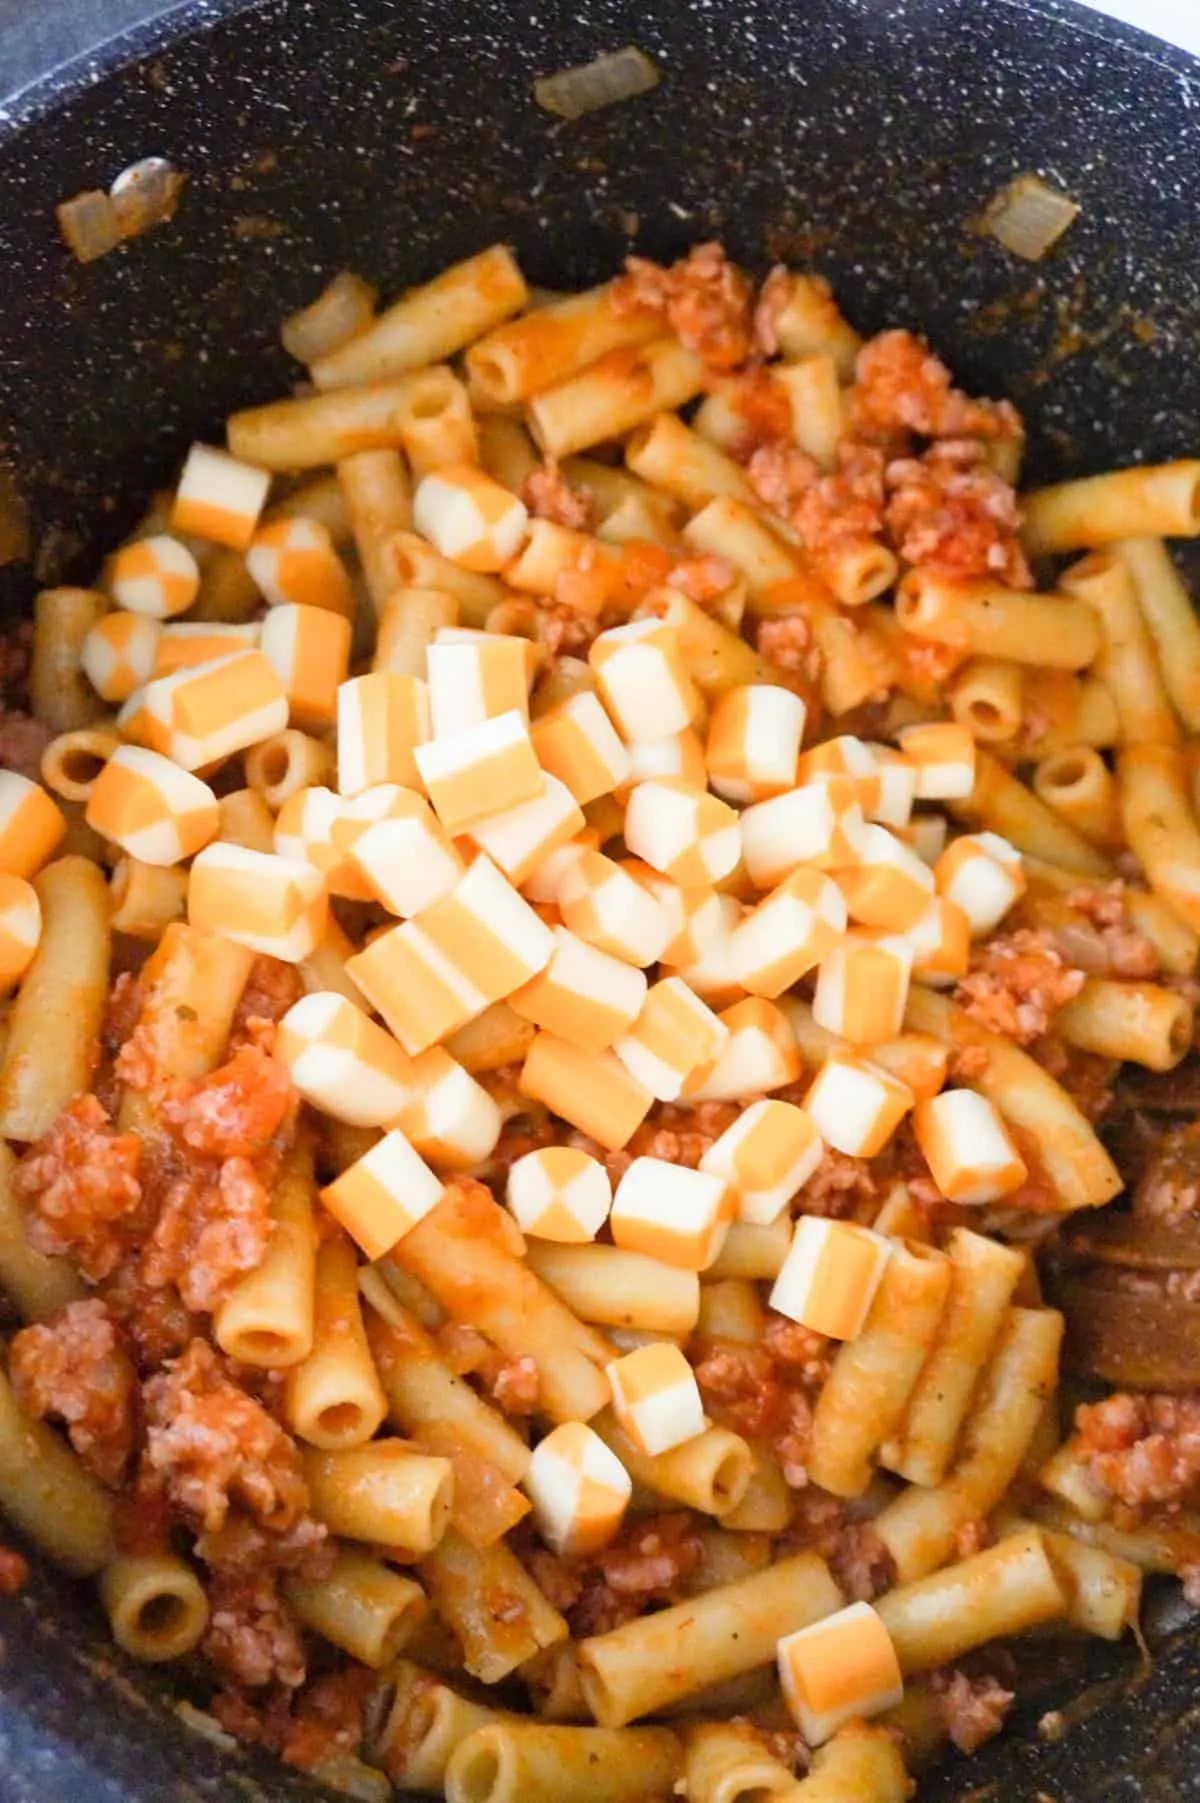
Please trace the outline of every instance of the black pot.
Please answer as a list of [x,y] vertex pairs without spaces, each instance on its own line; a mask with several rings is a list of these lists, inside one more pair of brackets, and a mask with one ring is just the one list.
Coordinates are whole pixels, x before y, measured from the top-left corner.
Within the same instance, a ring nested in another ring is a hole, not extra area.
[[[231,408],[283,392],[294,373],[278,347],[277,323],[340,267],[358,267],[391,292],[498,237],[513,241],[532,280],[560,287],[599,279],[632,247],[662,258],[714,234],[751,265],[783,258],[827,272],[856,325],[918,324],[974,392],[1011,395],[1028,415],[1034,478],[1192,452],[1200,409],[1200,64],[1061,0],[600,0],[534,0],[515,8],[488,0],[195,0],[27,89],[0,116],[0,457],[16,472],[32,509],[38,563],[0,571],[5,607],[25,607],[37,583],[85,573],[195,436],[213,435]],[[251,1770],[272,1799],[310,1793],[303,1782],[241,1752],[226,1756],[178,1725],[167,1684],[115,1656],[89,1597],[46,1574],[26,1598],[0,1604],[0,1803],[138,1803],[236,1795]],[[1058,1694],[1109,1679],[1061,1743],[1034,1732],[1043,1699],[981,1756],[951,1764],[921,1795],[1087,1803],[1200,1797],[1197,1639],[1187,1628],[1161,1637],[1149,1676],[1121,1649],[1083,1648]],[[190,180],[176,221],[88,268],[74,264],[55,232],[53,205],[150,153],[168,155]],[[12,87],[137,16],[139,0],[0,0],[0,85]],[[1082,202],[1083,214],[1044,266],[1019,262],[969,227],[998,186],[1024,171],[1039,171]],[[656,93],[572,125],[557,123],[533,104],[531,79],[629,42],[641,46],[663,72]]]

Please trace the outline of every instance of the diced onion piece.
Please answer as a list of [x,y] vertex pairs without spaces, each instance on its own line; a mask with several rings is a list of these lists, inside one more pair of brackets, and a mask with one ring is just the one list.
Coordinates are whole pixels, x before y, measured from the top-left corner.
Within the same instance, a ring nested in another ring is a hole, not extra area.
[[81,192],[55,209],[61,233],[73,255],[83,264],[105,256],[121,242],[122,234],[120,222],[112,202],[107,194],[99,190]]
[[618,51],[602,54],[590,62],[535,81],[533,91],[538,106],[565,119],[572,120],[654,89],[661,78],[651,59],[632,45]]
[[982,221],[983,230],[1016,256],[1035,261],[1041,259],[1069,228],[1081,210],[1077,203],[1036,176],[1023,174],[1002,189],[988,206]]
[[114,180],[109,194],[119,223],[122,238],[134,237],[172,218],[187,178],[175,170],[167,159],[151,155],[129,166]]
[[281,341],[284,349],[301,363],[309,364],[333,352],[363,333],[372,322],[378,292],[360,276],[350,271],[342,271],[334,277],[311,303],[288,317],[281,327]]

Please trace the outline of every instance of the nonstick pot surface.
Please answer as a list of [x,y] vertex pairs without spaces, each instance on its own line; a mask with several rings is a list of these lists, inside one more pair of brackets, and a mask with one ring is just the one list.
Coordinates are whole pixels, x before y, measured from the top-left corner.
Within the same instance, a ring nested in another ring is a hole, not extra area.
[[[868,332],[889,323],[920,325],[972,391],[1011,395],[1028,415],[1034,478],[1193,451],[1200,412],[1200,76],[1191,61],[1057,0],[749,0],[502,3],[286,0],[250,7],[187,6],[87,71],[68,70],[0,116],[0,459],[18,474],[32,511],[42,582],[80,575],[128,523],[194,436],[214,436],[228,410],[285,391],[296,371],[278,348],[277,322],[341,267],[359,268],[391,293],[497,237],[513,242],[532,281],[563,288],[599,279],[632,248],[663,258],[714,234],[755,267],[782,257],[831,275],[850,318]],[[40,1579],[30,1597],[0,1603],[0,1803],[138,1803],[239,1794],[253,1772],[273,1799],[309,1793],[303,1781],[240,1753],[231,1760],[178,1727],[165,1684],[116,1658],[90,1601],[55,1579]],[[1197,1638],[1187,1630],[1159,1641],[1153,1670],[1093,1694],[1098,1705],[1057,1745],[1033,1732],[1045,1700],[1024,1711],[1023,1728],[926,1784],[928,1803],[966,1796],[1071,1803],[1200,1798]],[[148,154],[167,155],[190,179],[176,221],[88,268],[73,263],[54,230],[53,205]],[[1045,266],[1018,262],[969,226],[999,186],[1025,171],[1037,171],[1082,202],[1082,215]],[[628,42],[652,55],[663,77],[655,94],[568,126],[533,104],[532,79]],[[1132,1672],[1131,1654],[1091,1647],[1080,1658],[1090,1680]],[[9,611],[28,606],[34,570],[0,569],[0,599]]]

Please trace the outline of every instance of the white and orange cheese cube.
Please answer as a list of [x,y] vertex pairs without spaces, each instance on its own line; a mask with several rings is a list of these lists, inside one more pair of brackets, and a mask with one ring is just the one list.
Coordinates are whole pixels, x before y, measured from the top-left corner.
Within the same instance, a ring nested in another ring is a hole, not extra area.
[[925,912],[934,889],[933,872],[906,846],[882,825],[867,823],[854,865],[837,871],[834,877],[843,895],[850,918],[861,924],[899,933],[914,925]]
[[282,683],[268,659],[257,649],[246,649],[194,668],[185,668],[149,683],[141,693],[144,709],[153,725],[154,749],[163,750],[186,770],[194,770],[220,760],[285,730],[288,720],[288,702]]
[[170,525],[176,530],[244,551],[251,542],[268,493],[270,477],[268,472],[240,461],[223,450],[195,442],[188,453],[173,502]]
[[586,942],[624,961],[643,968],[657,962],[672,937],[672,922],[666,908],[618,863],[595,850],[574,861],[562,880],[558,902],[565,925]]
[[616,1151],[624,1147],[650,1111],[653,1098],[611,1051],[588,1052],[553,1033],[544,1030],[537,1035],[526,1056],[519,1081],[519,1089],[608,1150]]
[[512,710],[454,735],[418,746],[414,754],[421,782],[446,830],[456,836],[489,819],[540,797],[544,791],[544,777],[536,759],[526,722],[518,711]]
[[53,799],[40,785],[13,770],[0,770],[0,872],[30,879],[48,861],[66,832],[65,818]]
[[[274,822],[274,849],[279,856],[294,862],[311,864],[321,874],[329,893],[351,900],[364,901],[372,899],[372,892],[335,838],[335,830],[349,804],[327,787],[313,786],[298,790],[285,800]],[[366,792],[371,797],[402,791],[378,789]]]
[[217,800],[208,785],[158,753],[127,744],[114,751],[90,789],[86,810],[86,822],[99,834],[145,864],[168,867],[191,857],[210,841],[218,831],[220,815]]
[[700,1271],[708,1268],[719,1255],[734,1214],[735,1202],[725,1178],[650,1157],[635,1158],[618,1183],[608,1221],[614,1244],[687,1270]]
[[34,958],[40,942],[42,926],[41,908],[36,891],[24,877],[3,872],[0,876],[0,991],[9,988],[22,977]]
[[729,805],[703,789],[674,778],[662,778],[637,784],[628,795],[623,836],[631,853],[683,886],[711,886],[735,871],[742,853],[738,816]]
[[674,1343],[664,1341],[643,1346],[604,1367],[611,1385],[613,1411],[619,1423],[644,1453],[651,1456],[665,1453],[704,1432],[707,1424],[695,1374],[681,1350]]
[[733,934],[746,915],[747,909],[732,895],[721,893],[717,895],[718,909],[715,930],[706,938],[702,953],[692,961],[678,967],[678,973],[692,990],[720,1012],[745,997],[745,990],[735,976],[732,961],[732,946]]
[[100,697],[109,702],[121,703],[154,675],[161,628],[157,621],[135,613],[115,611],[100,619],[88,632],[83,643],[80,660],[85,676]]
[[806,716],[804,700],[785,688],[767,684],[751,684],[729,690],[715,702],[709,719],[705,756],[710,786],[726,800],[740,804],[760,801],[784,793],[794,787]]
[[366,790],[350,803],[344,803],[332,826],[333,844],[365,887],[365,893],[400,918],[410,918],[448,895],[466,872],[466,862],[422,795],[391,784]]
[[536,904],[558,905],[562,885],[570,868],[585,852],[598,850],[600,837],[593,827],[586,826],[572,840],[548,854],[519,886],[527,899]]
[[409,920],[379,936],[346,964],[348,973],[410,1054],[421,1052],[488,1007],[524,985],[548,963],[555,945],[551,931],[488,859],[480,855],[451,892]]
[[938,892],[946,900],[956,905],[966,915],[972,937],[984,937],[994,929],[1025,891],[1026,879],[1020,852],[1001,836],[988,831],[961,836],[948,845],[937,860],[934,871]]
[[344,796],[352,797],[377,784],[394,783],[424,792],[424,785],[415,760],[415,750],[433,736],[427,685],[418,677],[379,671],[341,683],[337,695],[338,790]]
[[533,1237],[574,1244],[592,1242],[608,1218],[612,1202],[611,1182],[603,1164],[583,1151],[562,1145],[537,1149],[514,1161],[508,1173],[506,1201],[522,1231]]
[[531,642],[523,638],[483,632],[460,634],[454,629],[441,632],[426,651],[426,672],[434,737],[445,738],[513,710],[528,720]]
[[742,858],[751,881],[762,890],[773,887],[803,864],[827,871],[854,864],[864,840],[865,822],[855,781],[842,775],[820,777],[784,794],[748,807],[741,817]]
[[962,800],[970,796],[975,784],[975,740],[967,727],[957,722],[938,722],[907,727],[898,734],[901,749],[916,768],[916,800]]
[[949,1061],[949,1051],[945,1043],[930,1034],[912,1032],[900,1034],[893,1039],[872,1048],[871,1059],[903,1082],[912,1091],[917,1102],[929,1099],[940,1091],[945,1083]]
[[334,1118],[360,1127],[380,1126],[396,1119],[413,1094],[413,1063],[394,1039],[352,1002],[335,992],[324,991],[305,995],[285,1014],[278,1027],[273,1050],[304,1100]]
[[544,771],[560,780],[582,806],[623,786],[631,774],[630,756],[595,694],[585,691],[573,695],[532,723],[531,736],[536,756]]
[[319,1194],[323,1206],[342,1225],[369,1260],[379,1259],[436,1206],[446,1187],[399,1131],[393,1129]]
[[695,789],[704,790],[708,782],[703,745],[696,731],[689,727],[680,732],[663,738],[631,741],[628,748],[629,773],[617,793],[623,798],[636,784],[659,778],[678,779]]
[[655,740],[683,731],[699,711],[700,700],[683,658],[678,634],[674,627],[651,617],[615,627],[599,634],[589,650],[589,661],[598,679],[603,700],[622,736],[629,741],[642,739]]
[[715,1013],[677,977],[668,977],[650,987],[637,1020],[612,1046],[617,1056],[658,1101],[674,1101],[679,1097],[688,1078],[697,1070],[710,1068],[730,1035],[728,1029]]
[[593,1429],[583,1422],[565,1422],[552,1429],[535,1447],[521,1485],[530,1501],[539,1535],[554,1552],[565,1557],[587,1556],[600,1550],[616,1536],[632,1493],[632,1480],[622,1463]]
[[294,963],[308,957],[324,936],[328,922],[328,898],[321,874],[311,866],[218,841],[201,850],[191,868],[188,892],[188,918],[191,925],[222,935],[255,952]]
[[951,985],[968,972],[970,953],[970,924],[962,908],[940,896],[934,896],[929,901],[924,914],[901,935],[912,951],[912,975],[916,979],[935,988]]
[[433,1046],[409,1062],[414,1093],[394,1121],[420,1154],[437,1169],[466,1170],[484,1161],[496,1147],[504,1121],[497,1103],[487,1090],[442,1047]]
[[180,669],[213,662],[238,650],[257,647],[261,638],[261,625],[257,622],[243,623],[178,623],[156,628],[156,644],[152,668],[148,675],[156,678],[172,674]]
[[349,618],[312,606],[285,604],[270,610],[261,626],[260,649],[276,672],[286,696],[291,720],[302,727],[319,727],[332,723],[337,718],[339,685],[345,682],[350,658],[352,628]]
[[795,1224],[791,1244],[770,1295],[770,1306],[793,1321],[831,1338],[844,1341],[855,1340],[862,1332],[891,1255],[891,1243],[885,1236],[854,1224],[816,1215],[802,1215]]
[[824,1155],[824,1144],[813,1122],[803,1109],[774,1098],[765,1098],[751,1104],[711,1146],[700,1160],[699,1170],[724,1179],[736,1201],[737,1220],[763,1226],[774,1221],[813,1174]]
[[794,1718],[809,1747],[820,1747],[850,1720],[872,1717],[897,1706],[903,1700],[904,1684],[897,1653],[882,1617],[868,1602],[860,1601],[786,1636],[777,1643],[777,1663],[782,1690]]
[[647,993],[647,979],[641,970],[594,947],[563,926],[555,926],[553,951],[543,970],[528,983],[508,996],[509,1005],[522,1017],[587,1052],[597,1054],[613,1046],[640,1015]]
[[658,961],[669,966],[687,965],[698,960],[718,936],[723,918],[723,897],[714,889],[706,887],[683,887],[639,859],[626,858],[619,860],[620,866],[667,910],[671,919],[673,932]]
[[914,1103],[913,1091],[886,1070],[867,1059],[836,1052],[827,1057],[804,1098],[805,1107],[825,1142],[848,1156],[871,1158],[881,1151]]
[[472,828],[470,837],[516,885],[521,886],[556,851],[585,829],[584,815],[568,788],[549,774],[543,776],[543,789],[539,796],[503,813],[496,814]]
[[773,999],[791,987],[825,958],[839,942],[847,927],[847,907],[841,891],[831,876],[815,869],[800,868],[791,873],[740,922],[732,934],[730,951],[732,972],[743,989],[752,994]]
[[1027,1179],[1028,1171],[999,1112],[989,1099],[968,1088],[948,1089],[916,1106],[913,1125],[916,1137],[937,1187],[948,1200],[969,1206],[995,1202],[1014,1191]]
[[795,1038],[784,1014],[771,1000],[749,996],[722,1011],[720,1017],[730,1036],[711,1067],[688,1082],[685,1092],[689,1100],[737,1100],[765,1094],[796,1081],[803,1065]]
[[869,820],[894,829],[908,827],[916,797],[916,765],[905,754],[889,746],[870,742],[867,747],[875,761],[878,790],[874,803],[864,810]]
[[170,535],[161,534],[134,541],[122,547],[114,554],[108,569],[108,585],[119,607],[157,622],[183,614],[194,602],[199,589],[200,573],[195,557],[185,544]]
[[448,464],[427,475],[418,483],[413,498],[413,527],[444,556],[464,568],[480,572],[497,572],[517,553],[528,532],[528,512],[520,499],[476,465]]
[[813,1018],[820,1027],[856,1045],[867,1045],[893,1037],[902,1027],[912,969],[912,950],[903,938],[851,933],[829,952],[820,965],[812,1003]]
[[828,776],[844,776],[853,782],[864,816],[869,818],[877,806],[880,798],[880,780],[878,764],[870,745],[853,735],[841,735],[809,748],[798,760],[796,780],[801,785]]
[[295,604],[352,619],[355,611],[355,599],[350,577],[327,528],[317,520],[301,517],[277,519],[257,530],[244,558],[251,577],[271,609]]

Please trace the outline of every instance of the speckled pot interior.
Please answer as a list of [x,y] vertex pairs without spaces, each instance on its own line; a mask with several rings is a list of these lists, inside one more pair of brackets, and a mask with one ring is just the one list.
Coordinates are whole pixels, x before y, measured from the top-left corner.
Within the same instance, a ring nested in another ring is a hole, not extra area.
[[[340,267],[358,267],[391,292],[499,236],[514,243],[532,280],[561,288],[597,279],[633,247],[661,258],[714,234],[756,267],[781,256],[829,273],[856,325],[919,324],[975,390],[1010,394],[1028,414],[1035,476],[1194,451],[1200,407],[1200,70],[1187,59],[1059,0],[544,0],[513,9],[494,0],[215,0],[186,7],[32,89],[0,115],[0,458],[17,472],[32,509],[42,581],[86,572],[195,435],[214,434],[230,408],[280,393],[295,375],[278,347],[276,323]],[[0,1803],[105,1803],[310,1794],[303,1782],[240,1753],[229,1759],[185,1731],[169,1711],[170,1688],[113,1656],[90,1598],[42,1574],[30,1596],[0,1604]],[[998,1744],[929,1781],[923,1797],[1101,1803],[1200,1797],[1199,1641],[1186,1627],[1157,1637],[1153,1667],[1135,1672],[1131,1653],[1086,1648],[1068,1684],[1102,1684],[1061,1743],[1033,1732],[1044,1698]],[[73,263],[54,231],[53,204],[149,153],[168,155],[190,178],[177,221],[87,269]],[[1017,262],[969,226],[1001,183],[1032,169],[1059,183],[1083,204],[1080,220],[1044,267]],[[657,60],[663,81],[652,96],[568,126],[535,107],[532,78],[630,42]],[[0,570],[0,607],[25,608],[36,582],[31,567]]]

